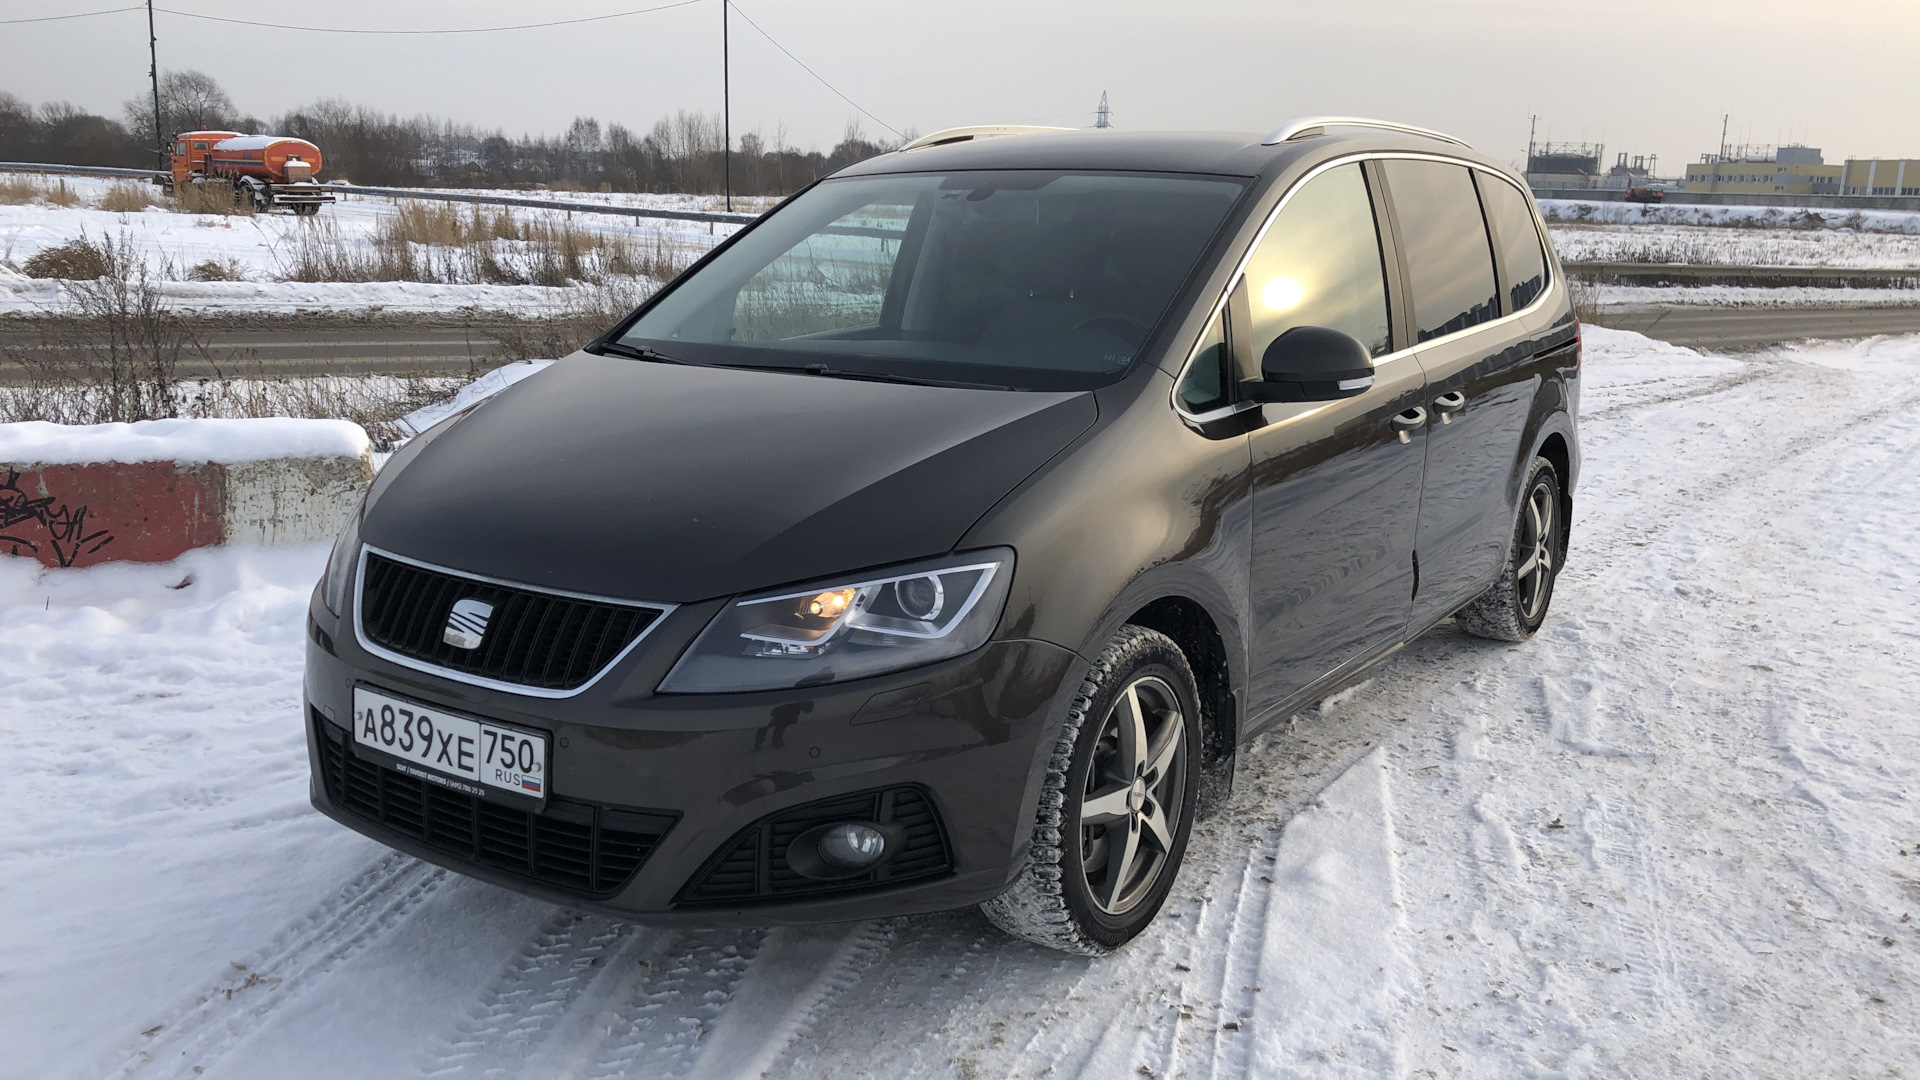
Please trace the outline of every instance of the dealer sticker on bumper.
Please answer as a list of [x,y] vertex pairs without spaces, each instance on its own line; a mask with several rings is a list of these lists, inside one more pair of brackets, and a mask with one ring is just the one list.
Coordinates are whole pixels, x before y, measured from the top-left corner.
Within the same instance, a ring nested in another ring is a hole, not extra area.
[[354,687],[354,742],[389,756],[395,769],[442,786],[483,796],[488,788],[544,801],[547,788],[547,736],[462,716],[360,687]]

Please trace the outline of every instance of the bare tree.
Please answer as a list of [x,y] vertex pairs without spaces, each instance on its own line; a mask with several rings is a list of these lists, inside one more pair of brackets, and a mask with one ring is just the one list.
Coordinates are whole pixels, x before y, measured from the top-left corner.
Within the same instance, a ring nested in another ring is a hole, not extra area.
[[[236,129],[243,124],[233,100],[213,77],[196,70],[164,72],[161,77],[159,95],[163,131],[170,136],[184,131],[203,130]],[[150,132],[154,129],[151,97],[143,95],[129,100],[124,104],[125,122],[129,132]]]

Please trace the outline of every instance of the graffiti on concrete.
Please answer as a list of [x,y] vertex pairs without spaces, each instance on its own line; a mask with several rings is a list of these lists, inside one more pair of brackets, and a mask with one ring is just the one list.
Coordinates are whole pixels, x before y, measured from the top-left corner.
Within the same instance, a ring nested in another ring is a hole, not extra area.
[[[11,555],[42,555],[44,545],[59,567],[70,567],[76,558],[99,551],[114,539],[108,530],[99,528],[89,531],[89,510],[87,506],[72,507],[61,503],[53,496],[34,497],[20,487],[20,472],[8,469],[0,483],[0,549]],[[35,540],[35,532],[44,534]]]

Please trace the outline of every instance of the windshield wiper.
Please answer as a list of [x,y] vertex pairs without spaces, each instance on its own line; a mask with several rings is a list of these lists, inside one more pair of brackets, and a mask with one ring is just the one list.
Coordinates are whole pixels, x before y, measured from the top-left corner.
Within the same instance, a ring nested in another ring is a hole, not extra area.
[[810,374],[824,377],[911,385],[956,388],[1007,390],[1015,389],[1010,386],[907,376],[898,374],[858,370],[834,369],[822,362],[800,365],[773,365],[751,364],[719,365],[741,369],[773,371],[794,374]]
[[690,366],[700,366],[691,361],[670,355],[648,346],[634,346],[615,341],[602,343],[599,348],[602,353],[633,359]]

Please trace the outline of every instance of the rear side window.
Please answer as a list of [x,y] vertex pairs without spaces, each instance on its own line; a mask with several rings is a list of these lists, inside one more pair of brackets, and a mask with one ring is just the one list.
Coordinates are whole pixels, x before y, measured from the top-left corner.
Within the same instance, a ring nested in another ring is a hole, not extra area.
[[1285,331],[1302,325],[1338,329],[1362,341],[1376,357],[1392,350],[1380,240],[1364,173],[1358,163],[1339,166],[1319,175],[1295,191],[1249,260],[1246,276],[1251,320],[1252,367],[1256,367],[1267,346]]
[[1544,292],[1548,278],[1547,264],[1533,214],[1523,194],[1512,185],[1482,172],[1477,178],[1483,202],[1507,276],[1508,285],[1507,312],[1523,310]]
[[1422,342],[1487,322],[1498,316],[1498,299],[1490,241],[1471,176],[1465,166],[1425,160],[1390,159],[1383,162],[1411,276],[1413,312],[1418,340]]

